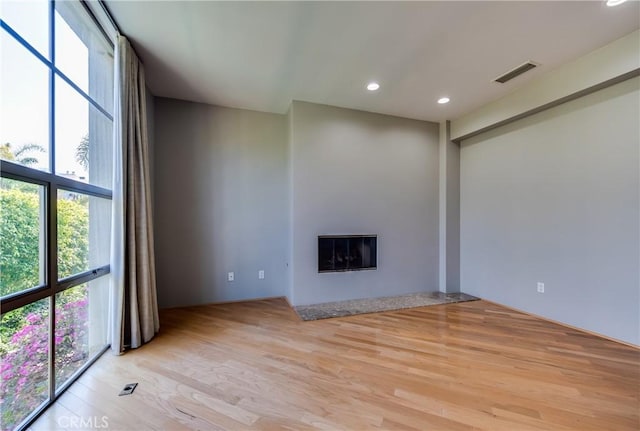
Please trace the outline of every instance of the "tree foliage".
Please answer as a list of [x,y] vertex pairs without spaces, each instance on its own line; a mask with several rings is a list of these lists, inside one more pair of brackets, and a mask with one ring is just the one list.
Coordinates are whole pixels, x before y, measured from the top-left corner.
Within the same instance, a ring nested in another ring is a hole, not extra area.
[[3,189],[0,193],[0,233],[2,240],[0,247],[0,296],[37,286],[40,282],[39,255],[40,234],[40,194],[39,187],[34,185],[24,185],[22,189],[17,188],[5,189],[4,184],[13,185],[13,181],[3,179]]
[[0,145],[0,158],[9,161],[13,161],[26,166],[32,166],[38,163],[40,159],[33,153],[44,153],[45,149],[41,145],[33,143],[21,145],[17,149],[13,150],[11,143],[7,143]]
[[63,199],[58,201],[58,270],[60,278],[66,277],[88,269],[87,265],[88,261],[89,236],[88,209],[88,199],[86,196],[71,200]]
[[[49,299],[44,299],[4,314],[0,326],[0,355],[2,355],[0,401],[2,429],[11,429],[47,399],[48,392],[49,318]],[[41,285],[44,267],[39,264],[44,251],[44,226],[41,215],[44,203],[39,186],[2,179],[0,198],[0,292],[4,295]],[[56,315],[54,331],[54,341],[56,348],[56,381],[62,383],[85,362],[88,356],[88,306],[86,285],[81,285],[56,295]],[[86,270],[88,262],[88,233],[89,219],[86,198],[62,199],[57,200],[59,274],[70,275]]]
[[89,169],[89,155],[90,143],[88,135],[85,135],[81,140],[77,148],[76,147],[76,152],[75,157],[77,162],[85,169]]

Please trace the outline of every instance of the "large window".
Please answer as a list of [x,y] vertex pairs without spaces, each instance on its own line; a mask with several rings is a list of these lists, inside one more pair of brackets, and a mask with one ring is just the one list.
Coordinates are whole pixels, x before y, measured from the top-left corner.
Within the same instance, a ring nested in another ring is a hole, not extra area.
[[113,109],[113,46],[84,4],[78,1],[3,0],[0,4],[0,293],[1,306],[0,351],[2,358],[0,370],[0,408],[2,429],[23,429],[71,383],[107,347],[107,320],[110,254]]

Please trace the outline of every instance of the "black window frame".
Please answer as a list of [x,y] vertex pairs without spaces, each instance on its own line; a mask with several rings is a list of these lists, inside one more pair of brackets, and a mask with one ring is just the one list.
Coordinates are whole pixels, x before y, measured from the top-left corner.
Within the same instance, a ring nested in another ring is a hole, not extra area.
[[[56,387],[55,360],[55,348],[56,294],[107,275],[112,271],[109,264],[92,268],[62,279],[58,279],[58,251],[57,212],[58,190],[80,193],[87,196],[113,200],[112,190],[92,184],[57,175],[55,168],[56,137],[55,128],[56,77],[60,78],[69,85],[93,107],[113,123],[114,117],[91,96],[77,85],[55,65],[55,22],[56,0],[48,0],[48,18],[49,58],[45,57],[0,17],[0,31],[5,32],[40,61],[47,68],[49,83],[48,89],[49,127],[48,135],[49,147],[48,157],[49,173],[6,160],[0,160],[0,177],[44,187],[44,269],[44,283],[34,287],[0,297],[0,311],[2,315],[25,306],[48,298],[49,344],[49,361],[48,398],[17,425],[17,430],[26,429],[87,369],[109,348],[108,343],[77,370],[62,384]],[[84,2],[78,0],[95,25],[96,29],[114,50],[114,44],[91,11]]]

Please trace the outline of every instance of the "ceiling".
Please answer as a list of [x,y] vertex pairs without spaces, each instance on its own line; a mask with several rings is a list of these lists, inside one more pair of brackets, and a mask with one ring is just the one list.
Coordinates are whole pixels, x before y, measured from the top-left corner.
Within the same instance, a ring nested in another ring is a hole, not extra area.
[[[285,114],[293,99],[431,121],[452,120],[510,92],[532,79],[640,28],[640,2],[632,1],[616,7],[607,7],[603,1],[539,1],[316,2],[120,1],[106,0],[106,5],[123,34],[127,35],[144,63],[148,85],[154,95],[224,106]],[[494,83],[493,79],[528,60],[542,65],[505,84]],[[368,92],[364,86],[373,79],[382,87],[376,92]],[[450,96],[451,102],[445,106],[435,103],[442,96]]]

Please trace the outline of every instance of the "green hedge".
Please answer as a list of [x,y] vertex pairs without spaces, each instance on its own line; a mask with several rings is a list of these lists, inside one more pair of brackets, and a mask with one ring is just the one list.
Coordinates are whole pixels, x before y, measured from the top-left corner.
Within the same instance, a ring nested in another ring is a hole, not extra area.
[[[49,329],[47,300],[43,300],[12,311],[3,315],[0,327],[0,353],[2,357],[1,372],[1,411],[2,429],[12,429],[47,397]],[[40,190],[38,186],[3,179],[0,194],[0,294],[4,295],[41,285],[40,254],[46,251],[41,233],[41,222],[42,212]],[[57,381],[63,381],[85,362],[88,356],[87,299],[86,288],[82,286],[64,292],[58,296],[56,307],[56,322],[55,335]],[[57,201],[58,215],[58,238],[59,272],[63,274],[74,274],[88,269],[88,237],[89,219],[86,197],[73,197],[73,199],[61,199]]]

